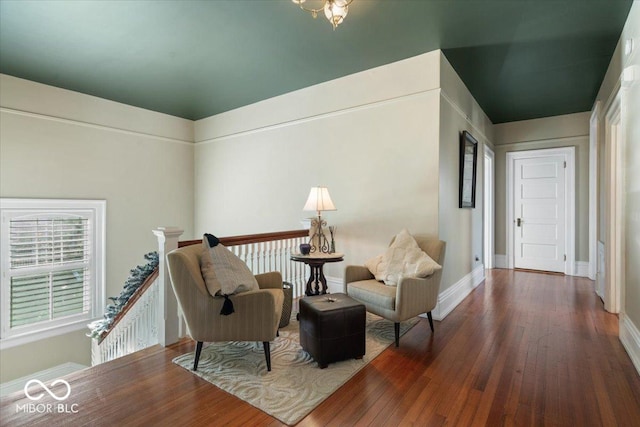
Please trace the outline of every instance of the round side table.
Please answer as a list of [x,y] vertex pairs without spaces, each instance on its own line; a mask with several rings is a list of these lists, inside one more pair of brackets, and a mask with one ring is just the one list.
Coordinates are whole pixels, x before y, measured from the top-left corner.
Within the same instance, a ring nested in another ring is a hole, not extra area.
[[[332,253],[330,254],[308,254],[310,255],[294,254],[291,255],[291,260],[304,263],[310,267],[310,275],[306,285],[306,296],[318,295],[327,293],[327,282],[323,272],[323,267],[325,263],[339,262],[343,261],[344,253]],[[315,283],[315,290],[313,286]]]

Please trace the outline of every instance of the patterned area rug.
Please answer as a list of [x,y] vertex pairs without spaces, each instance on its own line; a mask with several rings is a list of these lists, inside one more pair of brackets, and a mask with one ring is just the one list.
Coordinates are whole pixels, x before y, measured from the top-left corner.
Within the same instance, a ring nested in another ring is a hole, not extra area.
[[[393,323],[367,312],[366,355],[360,360],[352,359],[330,364],[324,369],[319,369],[316,362],[299,345],[299,323],[293,318],[288,326],[280,330],[280,334],[271,345],[272,372],[267,372],[262,343],[248,342],[211,343],[203,348],[196,375],[258,408],[288,425],[292,425],[298,422],[379,354],[394,341]],[[188,353],[174,359],[173,362],[192,372],[194,353]],[[401,323],[402,335],[419,321],[415,319]]]

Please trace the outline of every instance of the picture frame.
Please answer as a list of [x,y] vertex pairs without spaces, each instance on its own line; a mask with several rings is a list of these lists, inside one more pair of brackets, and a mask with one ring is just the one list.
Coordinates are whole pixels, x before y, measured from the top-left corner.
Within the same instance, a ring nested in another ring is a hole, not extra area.
[[459,208],[475,208],[476,190],[477,162],[478,150],[478,142],[470,133],[465,130],[460,135],[459,192]]

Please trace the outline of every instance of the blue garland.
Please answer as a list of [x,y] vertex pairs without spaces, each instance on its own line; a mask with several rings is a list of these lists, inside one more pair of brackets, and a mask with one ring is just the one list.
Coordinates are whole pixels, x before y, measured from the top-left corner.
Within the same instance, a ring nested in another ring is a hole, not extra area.
[[142,266],[139,265],[130,271],[130,275],[125,282],[124,287],[119,296],[115,297],[108,297],[114,303],[107,305],[103,319],[95,321],[86,326],[92,331],[86,335],[95,339],[99,339],[101,335],[109,329],[115,318],[123,309],[135,292],[153,272],[157,267],[159,263],[159,258],[158,253],[154,251],[143,256],[148,262]]

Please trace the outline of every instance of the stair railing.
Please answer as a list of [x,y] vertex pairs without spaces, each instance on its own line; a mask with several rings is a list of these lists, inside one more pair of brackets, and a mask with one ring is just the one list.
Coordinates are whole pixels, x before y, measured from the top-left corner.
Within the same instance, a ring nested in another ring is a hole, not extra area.
[[[152,231],[158,239],[159,266],[136,291],[124,308],[116,317],[108,330],[97,339],[92,340],[92,364],[96,365],[143,349],[156,344],[166,346],[176,342],[185,335],[186,331],[170,281],[166,259],[168,253],[177,248],[202,243],[202,239],[179,242],[179,238],[183,230],[173,227],[162,227]],[[227,237],[220,238],[221,243],[243,260],[254,274],[258,274],[271,271],[280,271],[284,281],[292,285],[294,298],[304,295],[307,274],[304,264],[290,261],[291,253],[297,252],[300,244],[308,241],[308,229]]]

